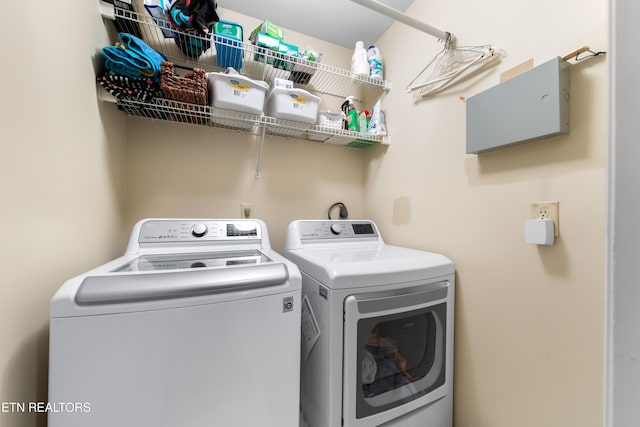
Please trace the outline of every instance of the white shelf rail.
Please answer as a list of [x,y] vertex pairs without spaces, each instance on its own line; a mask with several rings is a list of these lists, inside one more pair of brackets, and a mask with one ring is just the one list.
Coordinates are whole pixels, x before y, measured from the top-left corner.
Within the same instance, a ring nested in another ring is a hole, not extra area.
[[364,147],[379,143],[385,143],[385,138],[382,136],[333,128],[274,118],[268,116],[251,114],[230,110],[192,104],[160,98],[156,98],[149,102],[118,98],[116,102],[119,108],[131,116],[142,117],[151,119],[184,123],[203,126],[236,130],[257,135],[261,134],[263,126],[267,135],[275,135],[290,138],[336,145],[359,147]]
[[444,31],[438,29],[403,13],[393,8],[375,0],[350,0],[353,2],[396,20],[397,21],[405,24],[439,39],[443,41],[447,41],[452,37],[451,33]]
[[[136,12],[117,7],[113,9],[113,19],[124,23],[129,27],[136,30],[147,44],[177,66],[190,68],[197,67],[210,71],[224,71],[230,63],[241,64],[237,71],[244,75],[253,79],[268,81],[278,78],[293,80],[297,87],[319,94],[324,94],[342,97],[352,95],[359,101],[378,99],[384,91],[389,90],[391,86],[390,82],[369,77],[352,75],[350,71],[324,63],[284,55],[271,49],[254,45],[247,41],[236,41],[229,39],[223,39],[212,42],[210,37],[196,35],[171,28],[170,23],[163,19],[155,18],[144,12]],[[212,45],[197,57],[189,57],[177,47],[175,40],[179,37],[187,38]]]

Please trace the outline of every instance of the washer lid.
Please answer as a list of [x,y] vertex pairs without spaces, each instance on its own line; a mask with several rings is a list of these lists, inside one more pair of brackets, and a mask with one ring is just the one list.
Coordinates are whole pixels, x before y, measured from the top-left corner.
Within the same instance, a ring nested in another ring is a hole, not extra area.
[[50,307],[50,317],[72,317],[135,312],[221,303],[298,291],[301,285],[300,274],[296,266],[274,251],[248,251],[195,252],[189,253],[126,255],[66,281],[53,296]]
[[81,306],[107,304],[119,304],[212,295],[227,293],[247,292],[258,289],[285,285],[289,277],[286,266],[280,262],[249,267],[213,268],[201,268],[193,270],[181,270],[147,271],[136,274],[124,274],[114,273],[103,275],[90,275],[84,278],[78,287],[74,302]]
[[337,289],[393,284],[433,278],[454,273],[454,265],[448,258],[440,254],[383,244],[382,245],[372,244],[373,245],[331,246],[310,248],[285,251],[285,256],[297,264],[301,271],[306,273],[330,288]]
[[261,252],[257,250],[247,250],[245,251],[232,251],[183,253],[173,254],[154,254],[142,255],[121,266],[113,271],[117,272],[148,271],[156,271],[199,268],[221,268],[240,265],[257,265],[274,262]]

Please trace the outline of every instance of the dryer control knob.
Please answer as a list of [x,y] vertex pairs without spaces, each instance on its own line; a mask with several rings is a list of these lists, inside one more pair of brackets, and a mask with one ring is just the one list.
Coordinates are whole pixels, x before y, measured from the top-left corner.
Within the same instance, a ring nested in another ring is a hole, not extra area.
[[191,232],[191,234],[195,237],[202,237],[207,233],[208,229],[208,228],[205,224],[199,223],[201,224],[196,224],[192,227]]
[[333,223],[330,228],[332,233],[336,235],[339,235],[342,231],[342,226],[339,224]]

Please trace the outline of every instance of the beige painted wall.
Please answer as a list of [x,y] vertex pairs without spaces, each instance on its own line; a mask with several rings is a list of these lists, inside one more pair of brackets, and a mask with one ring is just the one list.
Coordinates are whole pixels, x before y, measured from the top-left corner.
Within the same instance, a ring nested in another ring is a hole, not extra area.
[[[465,154],[465,104],[458,97],[469,97],[498,83],[500,73],[533,57],[537,65],[587,44],[598,51],[607,49],[607,1],[563,2],[544,0],[527,5],[501,0],[477,2],[429,2],[419,0],[410,7],[408,14],[457,35],[459,45],[496,44],[508,52],[502,63],[485,78],[464,83],[435,98],[417,103],[402,89],[442,47],[435,39],[397,23],[378,42],[385,59],[387,77],[393,80],[394,88],[384,100],[393,145],[368,150],[365,213],[379,223],[387,242],[446,253],[457,266],[457,296],[454,406],[456,427],[519,427],[548,426],[579,427],[602,425],[603,399],[604,233],[607,108],[607,60],[599,58],[571,66],[571,134],[475,156]],[[560,237],[552,248],[524,244],[523,224],[529,213],[529,203],[542,200],[560,201]]]
[[[54,5],[11,3],[4,4],[6,16],[16,17],[3,23],[0,49],[3,59],[0,82],[2,97],[0,117],[2,133],[2,155],[0,159],[0,192],[3,201],[0,215],[3,231],[0,243],[0,402],[24,402],[47,401],[47,385],[49,302],[54,292],[65,280],[113,257],[123,250],[122,221],[124,119],[104,107],[96,98],[95,73],[92,58],[108,40],[96,3],[61,0]],[[7,427],[46,425],[45,415],[0,412],[0,426]]]
[[[132,117],[129,121],[127,152],[126,224],[128,228],[141,218],[157,216],[196,217],[239,217],[241,203],[254,203],[255,216],[268,224],[272,247],[282,249],[287,224],[295,219],[326,217],[328,207],[338,200],[347,204],[351,217],[363,216],[364,151],[356,148],[331,146],[274,136],[266,136],[260,168],[261,179],[255,178],[260,149],[260,137],[231,130],[182,125]],[[326,42],[285,29],[285,40],[301,47],[312,47],[323,54],[323,62],[342,68],[349,68],[352,51]],[[223,19],[240,23],[247,34],[259,24],[259,20],[222,9],[218,12]],[[343,99],[324,95],[322,99],[322,108],[338,111]]]
[[254,217],[264,220],[268,224],[272,247],[282,250],[287,224],[297,218],[325,218],[330,205],[338,200],[346,203],[354,217],[363,215],[364,157],[361,150],[330,146],[278,137],[267,137],[264,144],[260,179],[255,178],[259,152],[259,138],[230,130],[202,128],[149,121],[145,119],[130,119],[129,126],[127,157],[126,222],[131,225],[141,218],[157,216],[190,217],[240,217],[240,203],[254,203]]
[[[464,104],[458,100],[497,83],[499,73],[533,56],[538,64],[585,44],[604,50],[606,43],[606,1],[600,0],[557,2],[542,0],[527,8],[504,0],[458,3],[416,1],[409,13],[456,34],[461,44],[496,43],[509,52],[503,63],[489,78],[416,105],[402,88],[441,47],[433,38],[397,24],[379,41],[394,88],[384,101],[393,145],[363,151],[271,137],[265,141],[261,180],[253,178],[258,156],[258,140],[233,132],[127,118],[96,99],[92,58],[107,39],[94,2],[60,1],[55,9],[8,3],[7,16],[28,16],[29,26],[47,29],[46,39],[65,41],[59,49],[37,49],[46,40],[40,32],[24,32],[24,19],[6,21],[0,48],[21,69],[3,67],[1,193],[5,201],[0,216],[6,227],[0,248],[3,266],[0,298],[0,402],[46,400],[48,301],[63,280],[122,253],[132,223],[145,216],[238,216],[240,202],[254,202],[257,216],[268,222],[274,248],[281,249],[287,222],[293,219],[323,217],[328,206],[337,199],[348,203],[352,217],[368,216],[379,222],[387,242],[446,253],[456,262],[458,273],[455,406],[456,427],[601,426],[604,256],[604,199],[606,127],[606,61],[595,59],[572,68],[572,134],[480,156],[464,155]],[[538,248],[523,243],[522,228],[531,200],[560,200],[561,237],[553,248]],[[326,52],[325,62],[348,68],[350,51],[290,33],[291,41]],[[44,426],[44,416],[0,413],[0,426]],[[250,29],[255,21],[228,13],[224,18],[239,21]],[[77,15],[72,26],[54,24],[66,21],[71,8]]]
[[[4,201],[0,219],[5,226],[0,248],[2,263],[0,298],[0,402],[31,402],[47,400],[49,300],[57,288],[67,279],[122,254],[133,221],[148,216],[238,216],[240,202],[255,202],[257,216],[265,219],[275,231],[272,236],[273,247],[282,247],[285,226],[291,219],[324,217],[327,207],[338,199],[348,204],[353,215],[362,215],[364,176],[363,151],[269,137],[265,144],[260,181],[254,178],[259,146],[254,138],[233,132],[130,119],[97,98],[93,59],[109,41],[96,3],[63,1],[50,8],[10,4],[6,13],[23,18],[7,21],[0,44],[2,54],[20,67],[2,67],[2,143],[4,154],[0,159],[1,191]],[[290,32],[289,40],[325,52],[325,60],[341,67],[348,66],[350,51]],[[46,416],[39,414],[0,412],[1,427],[46,426]],[[241,22],[249,29],[258,21],[228,13],[224,17]],[[24,31],[27,24],[47,32]],[[42,47],[47,40],[57,40],[61,44]],[[72,9],[73,23],[68,22]]]

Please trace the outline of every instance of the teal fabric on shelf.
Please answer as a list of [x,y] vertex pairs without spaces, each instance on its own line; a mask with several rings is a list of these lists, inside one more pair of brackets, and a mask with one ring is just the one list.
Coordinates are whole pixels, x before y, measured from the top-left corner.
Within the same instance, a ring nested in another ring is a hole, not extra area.
[[105,60],[105,67],[109,70],[121,75],[133,78],[151,78],[155,79],[159,78],[160,72],[160,63],[166,59],[163,56],[148,46],[144,41],[133,35],[128,33],[119,33],[119,42],[114,46],[109,46],[102,49]]

